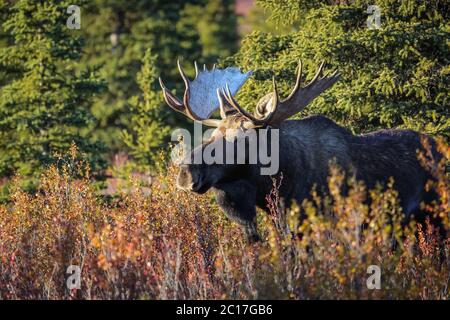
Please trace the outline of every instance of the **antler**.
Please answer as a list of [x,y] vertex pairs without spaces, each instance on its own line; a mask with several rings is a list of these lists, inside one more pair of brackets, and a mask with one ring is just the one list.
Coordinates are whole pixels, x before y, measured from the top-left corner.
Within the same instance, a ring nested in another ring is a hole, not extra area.
[[331,74],[320,77],[325,62],[321,63],[314,77],[307,86],[301,88],[302,74],[302,62],[299,60],[299,64],[296,83],[289,96],[284,100],[280,101],[275,79],[273,76],[273,92],[261,98],[257,105],[254,115],[249,114],[235,101],[233,97],[228,94],[225,97],[231,106],[250,120],[257,125],[264,125],[269,124],[277,127],[281,122],[285,120],[304,109],[307,105],[324,91],[330,87],[338,80],[340,75],[335,71]]
[[199,70],[196,62],[195,64],[196,78],[192,81],[189,80],[181,66],[179,61],[177,61],[178,68],[185,85],[185,93],[182,101],[168,90],[165,86],[161,78],[159,78],[160,85],[163,91],[164,98],[166,102],[170,107],[179,112],[196,121],[200,121],[206,125],[215,126],[221,121],[208,118],[220,107],[222,118],[231,112],[232,108],[228,103],[224,103],[221,98],[219,90],[229,83],[231,87],[230,95],[235,95],[251,74],[251,71],[242,74],[238,68],[230,67],[223,69],[216,69],[215,66],[209,71],[204,64],[203,72]]

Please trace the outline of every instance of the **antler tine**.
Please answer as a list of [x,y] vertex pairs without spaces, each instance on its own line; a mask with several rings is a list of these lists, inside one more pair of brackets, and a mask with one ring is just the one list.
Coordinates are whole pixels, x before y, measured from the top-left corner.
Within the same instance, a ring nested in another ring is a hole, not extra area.
[[182,78],[185,84],[187,90],[189,88],[189,84],[190,82],[185,73],[181,65],[179,60],[177,60],[177,65]]
[[330,87],[339,79],[340,75],[336,69],[335,71],[322,77],[322,78],[318,80],[314,83],[312,83],[312,89],[317,89],[315,90],[323,91]]
[[159,77],[159,82],[161,87],[163,91],[163,95],[166,102],[171,108],[178,112],[180,112],[184,114],[184,107],[182,102],[167,89],[161,77]]
[[220,114],[222,119],[224,119],[226,118],[226,114],[225,109],[223,98],[219,88],[217,88],[216,91],[217,97],[219,102]]
[[314,83],[315,82],[316,82],[320,75],[322,71],[323,67],[325,63],[325,61],[322,61],[313,78],[308,84],[306,87],[307,87]]
[[273,92],[274,106],[274,110],[271,111],[271,113],[273,113],[278,105],[278,102],[279,98],[277,86],[275,76],[272,77]]
[[225,98],[232,107],[236,109],[236,111],[240,113],[247,118],[256,124],[261,124],[264,122],[260,119],[255,118],[252,114],[249,113],[241,107],[233,97],[230,91],[228,84],[226,84]]
[[223,89],[221,89],[217,88],[216,92],[219,103],[220,114],[222,119],[225,119],[229,114],[238,112],[225,100],[224,102],[224,96]]
[[222,93],[228,103],[237,111],[244,114],[246,111],[242,109],[238,103],[234,99],[231,94],[228,84],[227,82],[225,92],[223,88],[221,89],[222,91]]
[[289,95],[285,100],[287,100],[291,98],[299,89],[301,85],[302,76],[303,68],[302,60],[300,59],[298,63],[298,68],[296,80],[294,87]]
[[333,85],[338,80],[339,75],[336,71],[329,75],[320,76],[326,61],[322,61],[313,78],[305,87],[301,88],[302,74],[302,62],[300,60],[299,64],[296,83],[290,94],[286,99],[279,102],[275,87],[273,95],[268,99],[266,95],[260,102],[264,106],[265,112],[260,119],[271,125],[277,126],[284,120],[299,112],[324,91]]
[[199,74],[199,71],[198,66],[196,61],[194,61],[195,75],[195,80],[198,76]]
[[193,120],[197,121],[201,121],[204,119],[202,119],[195,115],[195,114],[192,110],[189,104],[190,85],[190,81],[186,75],[181,65],[179,60],[177,60],[177,65],[181,76],[185,84],[185,93],[183,99],[183,103],[185,110],[185,114],[190,118]]
[[340,72],[339,74],[338,70],[336,70],[332,73],[331,73],[329,77],[332,78],[339,78],[340,76]]

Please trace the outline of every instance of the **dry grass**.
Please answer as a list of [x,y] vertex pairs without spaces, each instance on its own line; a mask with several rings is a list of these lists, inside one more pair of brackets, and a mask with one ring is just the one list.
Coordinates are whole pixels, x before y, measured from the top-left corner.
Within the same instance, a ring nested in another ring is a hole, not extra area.
[[[450,242],[440,243],[432,225],[400,227],[401,212],[394,189],[367,191],[363,185],[355,181],[349,181],[351,188],[347,197],[338,192],[345,180],[339,169],[333,167],[329,181],[331,196],[323,200],[315,195],[313,201],[306,201],[282,215],[278,201],[277,188],[267,197],[271,215],[259,214],[259,227],[266,241],[253,245],[246,244],[238,227],[225,219],[211,197],[194,195],[174,190],[175,168],[169,167],[144,194],[136,184],[133,192],[122,192],[112,201],[107,202],[99,198],[83,165],[69,160],[61,168],[52,167],[42,177],[40,191],[34,196],[13,187],[10,204],[0,205],[0,299],[253,299],[257,298],[298,299],[330,298],[335,299],[367,298],[392,299],[449,299],[450,259]],[[445,157],[439,166],[431,166],[439,180],[429,188],[436,188],[441,195],[441,202],[429,207],[430,213],[441,217],[449,229],[449,180],[444,171],[444,161],[450,159],[449,147],[440,144]],[[69,265],[82,266],[82,289],[69,291],[66,287],[66,270]],[[369,290],[366,286],[368,265],[379,265],[382,273],[381,290]],[[371,206],[363,203],[367,196],[372,199]],[[300,212],[309,218],[299,222]],[[423,155],[424,164],[431,161],[427,155]]]

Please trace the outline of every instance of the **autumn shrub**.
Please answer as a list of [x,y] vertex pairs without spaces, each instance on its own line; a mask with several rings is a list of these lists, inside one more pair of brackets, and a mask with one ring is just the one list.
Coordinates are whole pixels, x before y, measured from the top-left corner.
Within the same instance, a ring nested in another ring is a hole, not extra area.
[[[402,213],[393,184],[368,191],[362,183],[344,175],[338,167],[330,166],[329,196],[321,197],[312,190],[312,198],[290,208],[283,208],[277,190],[283,182],[282,175],[274,180],[274,188],[266,198],[270,214],[258,213],[258,226],[264,241],[251,245],[246,243],[239,227],[225,218],[210,195],[199,196],[176,189],[174,179],[177,169],[169,165],[154,179],[150,187],[142,188],[132,176],[114,198],[106,201],[100,196],[93,185],[86,164],[73,162],[69,156],[63,165],[50,167],[42,176],[38,192],[30,195],[19,188],[20,177],[15,178],[10,202],[0,206],[0,299],[316,299],[449,299],[450,241],[441,238],[431,223],[401,225]],[[438,163],[427,154],[420,155],[422,163],[432,171],[437,180],[427,186],[440,194],[440,200],[425,207],[431,217],[439,217],[447,231],[449,227],[449,178],[445,173],[445,164],[450,158],[450,149],[440,142],[440,150],[444,156]],[[81,288],[69,290],[66,285],[68,265],[81,266]],[[378,266],[381,272],[381,289],[368,289],[369,266]],[[344,195],[339,191],[347,184],[349,192]]]

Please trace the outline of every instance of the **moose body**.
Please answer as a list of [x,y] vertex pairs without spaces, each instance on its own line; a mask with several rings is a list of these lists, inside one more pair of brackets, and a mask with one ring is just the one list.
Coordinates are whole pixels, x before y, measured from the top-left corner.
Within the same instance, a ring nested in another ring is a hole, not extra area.
[[[241,133],[250,130],[278,130],[279,164],[277,175],[284,175],[278,191],[279,197],[287,208],[294,200],[298,203],[309,197],[313,188],[320,192],[327,192],[327,179],[330,173],[330,164],[332,160],[348,175],[354,175],[357,180],[362,180],[370,190],[378,184],[385,185],[392,177],[405,215],[404,224],[414,215],[421,220],[423,216],[420,210],[421,201],[431,201],[434,195],[426,191],[425,185],[432,176],[421,166],[418,156],[418,151],[423,149],[422,140],[427,138],[435,157],[439,158],[432,139],[411,130],[382,130],[363,135],[355,135],[324,116],[313,116],[299,120],[286,120],[291,116],[301,110],[318,95],[337,81],[338,76],[336,72],[328,76],[320,77],[323,62],[313,80],[304,88],[300,87],[302,69],[300,64],[296,85],[287,100],[279,101],[274,79],[274,92],[265,96],[258,102],[254,115],[248,114],[232,97],[240,87],[236,85],[233,93],[226,82],[226,91],[219,89],[224,84],[216,81],[222,75],[227,81],[234,76],[242,85],[242,77],[249,74],[236,74],[235,69],[232,74],[226,70],[205,71],[197,74],[196,79],[191,83],[179,65],[180,71],[186,85],[186,93],[182,102],[168,91],[161,82],[166,102],[174,109],[185,114],[195,120],[217,128],[209,141],[193,150],[187,158],[192,160],[199,153],[204,152],[205,148],[226,140],[235,146],[239,137],[227,132],[228,128]],[[259,239],[256,225],[256,206],[268,211],[266,197],[273,188],[273,176],[261,175],[261,163],[229,164],[217,163],[209,164],[187,161],[181,165],[177,183],[180,188],[202,194],[210,189],[215,193],[217,202],[227,216],[242,225],[250,243]],[[190,100],[190,95],[195,95],[195,91],[190,89],[199,87],[204,82],[202,94],[206,96],[203,102],[196,106],[194,101],[200,101],[199,97]],[[209,120],[209,116],[216,108],[220,108],[222,120]],[[217,92],[217,102],[209,103],[212,94],[207,90]],[[206,114],[206,118],[198,117],[199,113]],[[201,109],[210,103],[209,109]],[[215,81],[212,85],[208,77]]]
[[[394,187],[398,192],[401,205],[405,214],[405,223],[413,215],[420,214],[420,202],[431,199],[431,195],[425,192],[425,183],[433,177],[421,166],[417,157],[417,151],[421,149],[421,134],[408,130],[383,130],[364,135],[355,135],[326,117],[320,116],[313,116],[300,120],[291,120],[283,122],[279,129],[279,140],[280,148],[279,171],[283,176],[282,182],[278,191],[280,199],[288,208],[293,201],[300,203],[309,196],[313,188],[320,192],[327,193],[327,179],[330,173],[330,164],[332,160],[348,174],[355,175],[357,180],[362,180],[368,188],[374,188],[377,184],[386,185],[390,177],[394,178]],[[225,165],[206,166],[192,164],[183,166],[178,181],[179,186],[189,190],[192,180],[196,181],[193,191],[203,193],[211,188],[215,194],[217,202],[228,217],[236,221],[244,227],[246,234],[251,242],[259,239],[255,223],[256,207],[268,211],[266,197],[273,187],[273,177],[260,175],[259,164],[236,165],[230,168]],[[186,172],[194,173],[186,176]],[[198,170],[193,169],[197,166]],[[196,152],[200,152],[200,148]]]

